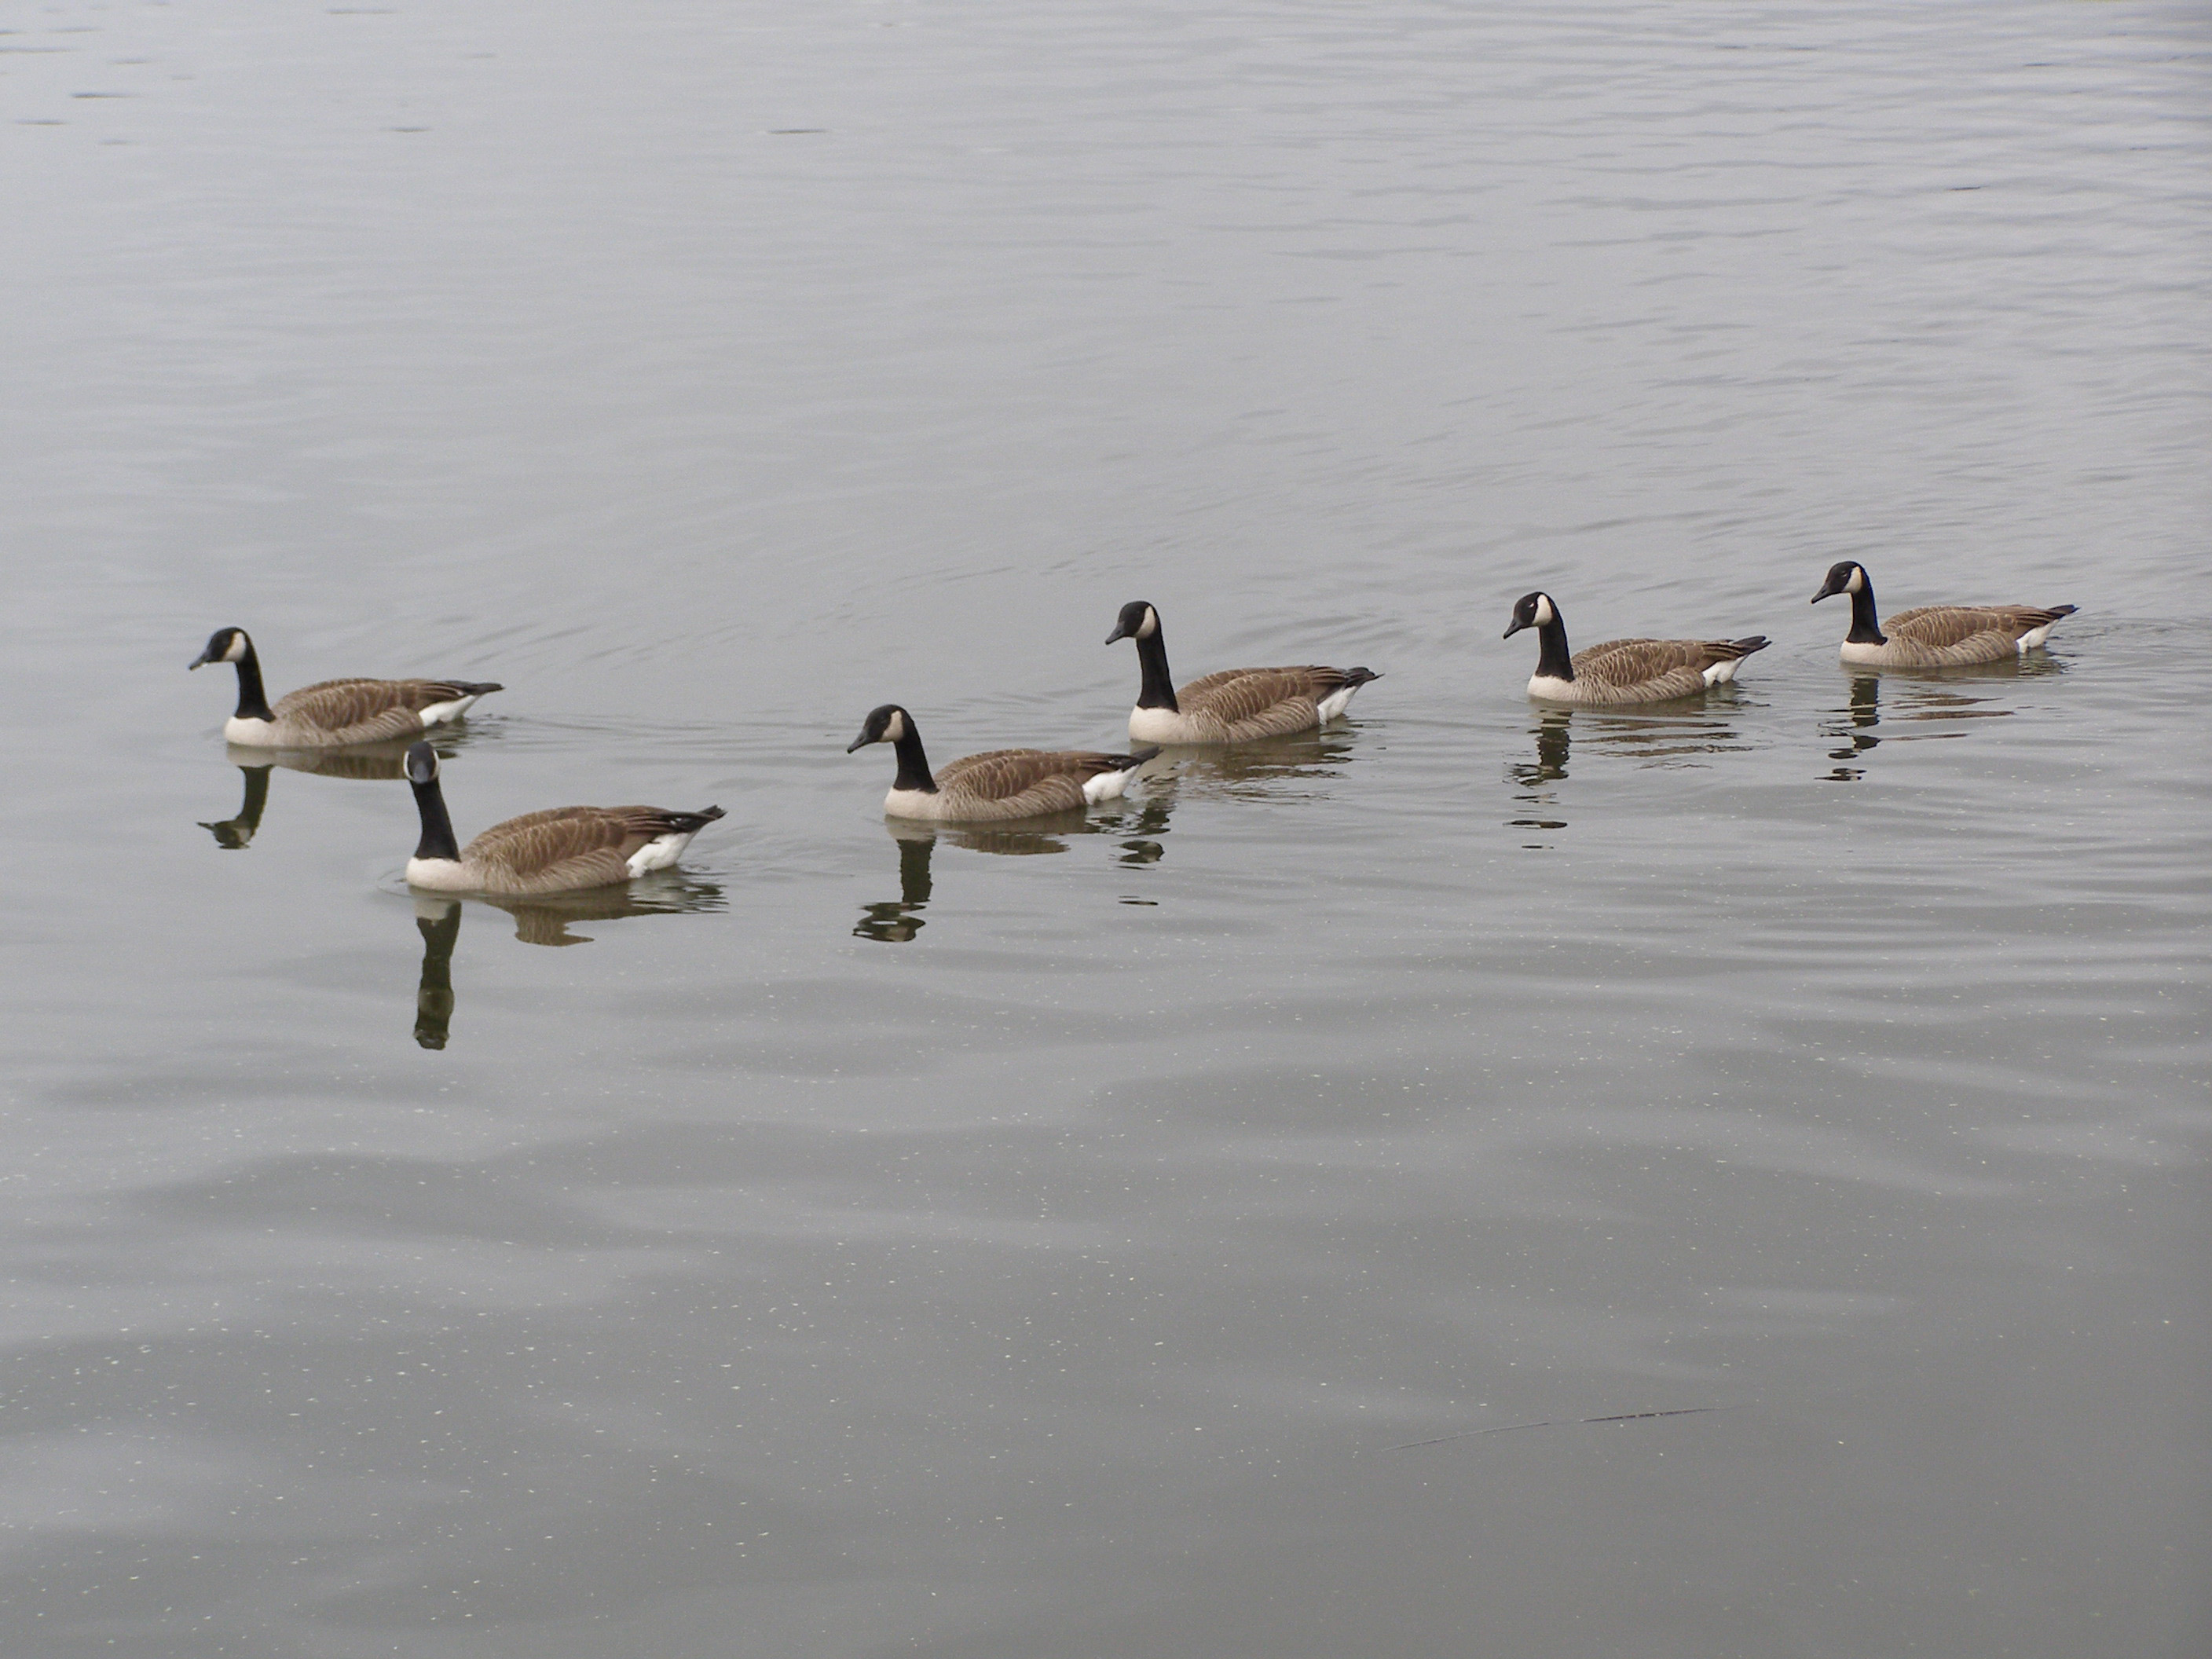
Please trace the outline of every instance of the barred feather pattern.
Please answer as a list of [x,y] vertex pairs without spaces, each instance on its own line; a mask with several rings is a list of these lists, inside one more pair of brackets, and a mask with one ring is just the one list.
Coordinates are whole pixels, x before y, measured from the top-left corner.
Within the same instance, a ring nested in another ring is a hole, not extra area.
[[1206,676],[1176,690],[1180,710],[1139,709],[1131,715],[1131,736],[1148,741],[1187,744],[1233,744],[1291,734],[1313,729],[1319,725],[1319,705],[1331,695],[1376,677],[1362,669],[1345,670],[1321,665],[1285,667],[1233,669]]
[[1012,749],[981,752],[960,758],[935,769],[936,793],[894,789],[886,803],[886,811],[896,816],[941,822],[986,822],[1080,811],[1086,805],[1084,785],[1098,775],[1127,770],[1139,763],[1141,757],[1090,751],[1046,751],[1030,749]]
[[1911,608],[1890,617],[1881,624],[1887,644],[1848,647],[1846,659],[1881,665],[1941,667],[1987,663],[2016,657],[2021,637],[2073,613],[2074,606],[2044,609],[2021,605],[1981,606],[1939,605]]
[[408,679],[345,678],[319,683],[289,693],[271,706],[268,741],[273,746],[318,747],[373,743],[420,737],[425,730],[421,712],[434,706],[482,696],[503,688],[495,684]]
[[483,831],[464,848],[452,878],[438,883],[453,890],[511,896],[541,895],[610,885],[629,879],[629,860],[653,841],[671,834],[691,834],[724,814],[717,806],[690,813],[641,805],[609,807],[574,806],[541,811],[504,821]]
[[1716,665],[1741,659],[1767,644],[1763,637],[1729,641],[1631,638],[1601,642],[1572,654],[1573,680],[1541,682],[1531,690],[1548,700],[1595,705],[1618,705],[1659,702],[1698,695],[1707,689],[1705,672]]

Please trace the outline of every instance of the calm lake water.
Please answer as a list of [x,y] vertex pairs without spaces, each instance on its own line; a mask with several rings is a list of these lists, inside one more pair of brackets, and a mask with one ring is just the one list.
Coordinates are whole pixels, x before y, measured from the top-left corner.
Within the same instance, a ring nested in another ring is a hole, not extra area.
[[[2212,22],[2201,7],[933,3],[249,7],[58,0],[0,17],[9,814],[0,1140],[0,1652],[164,1656],[2199,1656],[2212,1647],[2211,598]],[[354,672],[501,679],[444,768],[459,830],[567,801],[726,806],[680,872],[556,907],[418,904],[399,881],[416,820],[388,756],[261,772],[222,744],[230,677],[184,665],[220,623],[253,629],[274,690]],[[1131,598],[1159,605],[1176,672],[1313,660],[1381,670],[1341,727],[1225,758],[1170,757],[1121,805],[1020,831],[890,833],[886,751],[842,752],[872,705],[908,704],[933,751],[1120,743],[1138,670],[1104,635]],[[1534,644],[1499,639],[1515,598],[1553,592],[1573,637],[1766,632],[1776,643],[1703,708],[1547,714],[1525,700]],[[1841,606],[1806,602],[1835,559],[1863,558],[1885,601],[2075,603],[2047,654],[1948,678],[1843,672]]]

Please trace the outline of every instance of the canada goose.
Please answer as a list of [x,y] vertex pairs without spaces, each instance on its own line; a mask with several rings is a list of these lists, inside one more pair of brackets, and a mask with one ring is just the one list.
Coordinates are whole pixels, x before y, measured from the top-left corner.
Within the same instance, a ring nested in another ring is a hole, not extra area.
[[1342,714],[1358,687],[1381,676],[1364,667],[1345,669],[1313,665],[1223,671],[1176,688],[1171,680],[1157,608],[1137,600],[1123,606],[1107,644],[1127,638],[1135,641],[1142,675],[1139,697],[1127,724],[1131,738],[1139,742],[1203,744],[1242,743],[1310,730]]
[[1812,603],[1845,592],[1852,599],[1852,622],[1840,653],[1843,662],[1882,666],[1935,667],[1980,664],[2020,655],[2045,644],[2052,625],[2077,609],[2070,605],[2045,609],[2020,605],[1916,607],[1893,615],[1886,635],[1879,621],[1871,580],[1862,564],[1848,560],[1833,564]]
[[1559,702],[1613,705],[1656,702],[1694,696],[1711,686],[1733,681],[1741,659],[1771,643],[1765,635],[1728,641],[1626,639],[1602,642],[1570,656],[1561,613],[1548,594],[1535,591],[1518,600],[1503,638],[1532,626],[1540,631],[1540,661],[1527,689],[1530,696]]
[[1159,751],[1149,745],[1127,754],[1009,749],[965,756],[933,774],[911,714],[896,704],[876,708],[866,717],[860,734],[848,747],[848,754],[873,743],[892,743],[898,760],[896,781],[884,802],[884,813],[897,817],[961,823],[1029,817],[1081,809],[1090,804],[1120,797],[1143,763]]
[[497,823],[477,836],[465,848],[458,848],[439,782],[439,759],[429,743],[418,741],[408,750],[405,766],[421,817],[422,837],[404,872],[410,885],[428,890],[506,896],[542,895],[610,885],[673,866],[697,832],[707,823],[725,816],[719,805],[689,813],[641,805],[611,807],[571,806],[530,813]]
[[239,697],[236,711],[225,723],[224,734],[228,742],[244,746],[301,749],[355,744],[417,737],[428,727],[459,719],[480,696],[504,689],[499,683],[353,678],[322,682],[288,693],[272,708],[267,702],[256,650],[245,629],[234,627],[216,629],[203,652],[188,667],[226,662],[237,666]]

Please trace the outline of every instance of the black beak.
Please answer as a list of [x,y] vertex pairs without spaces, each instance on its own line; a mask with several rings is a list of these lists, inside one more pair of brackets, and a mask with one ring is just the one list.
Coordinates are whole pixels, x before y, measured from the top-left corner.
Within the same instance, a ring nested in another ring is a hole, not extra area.
[[1843,591],[1838,588],[1825,586],[1813,596],[1810,603],[1818,603]]
[[1509,638],[1529,624],[1516,617],[1508,626],[1500,638]]
[[1109,645],[1130,635],[1118,622],[1113,631],[1108,635],[1103,642]]
[[188,672],[213,661],[220,659],[209,651],[204,650],[201,654],[188,665]]
[[850,754],[868,744],[872,740],[865,731],[848,746],[845,752]]

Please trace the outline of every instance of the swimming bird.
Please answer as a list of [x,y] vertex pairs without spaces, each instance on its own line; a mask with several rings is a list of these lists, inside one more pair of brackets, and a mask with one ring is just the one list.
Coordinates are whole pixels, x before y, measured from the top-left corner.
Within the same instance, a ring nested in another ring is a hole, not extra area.
[[301,749],[356,744],[418,737],[428,727],[459,719],[479,697],[504,689],[500,684],[419,679],[392,680],[351,678],[320,682],[286,694],[272,708],[267,702],[256,649],[244,629],[217,629],[190,669],[216,662],[235,664],[240,690],[236,711],[224,724],[228,741],[243,746]]
[[1545,592],[1534,592],[1518,600],[1503,638],[1533,626],[1540,632],[1540,660],[1528,687],[1528,696],[1547,701],[1590,705],[1617,705],[1657,702],[1694,696],[1714,685],[1734,681],[1741,659],[1771,643],[1763,635],[1728,641],[1626,639],[1605,641],[1570,656],[1563,620],[1556,603]]
[[896,781],[884,804],[887,816],[961,823],[1018,818],[1079,810],[1088,805],[1120,797],[1143,763],[1159,752],[1157,746],[1145,746],[1126,754],[1012,749],[983,752],[956,759],[934,774],[926,758],[913,717],[900,705],[884,704],[871,711],[847,753],[878,742],[893,744],[897,761]]
[[1342,714],[1359,686],[1381,677],[1365,667],[1346,669],[1314,665],[1223,671],[1176,689],[1170,674],[1158,614],[1153,605],[1136,600],[1122,607],[1107,644],[1127,638],[1135,641],[1141,672],[1140,696],[1127,724],[1130,737],[1138,742],[1207,744],[1242,743],[1310,730]]
[[2042,609],[2023,605],[1916,607],[1894,614],[1885,634],[1878,617],[1871,580],[1862,564],[1845,560],[1832,565],[1813,603],[1844,592],[1851,596],[1853,620],[1839,653],[1844,662],[1881,666],[1934,667],[1979,664],[2008,659],[2045,645],[2052,625],[2076,610],[2072,605]]
[[689,812],[646,806],[570,806],[533,812],[501,822],[479,833],[465,848],[458,847],[440,786],[438,758],[429,742],[416,742],[407,751],[405,765],[421,818],[422,839],[405,867],[405,880],[416,888],[504,896],[550,894],[609,885],[674,865],[701,828],[725,815],[718,805]]

